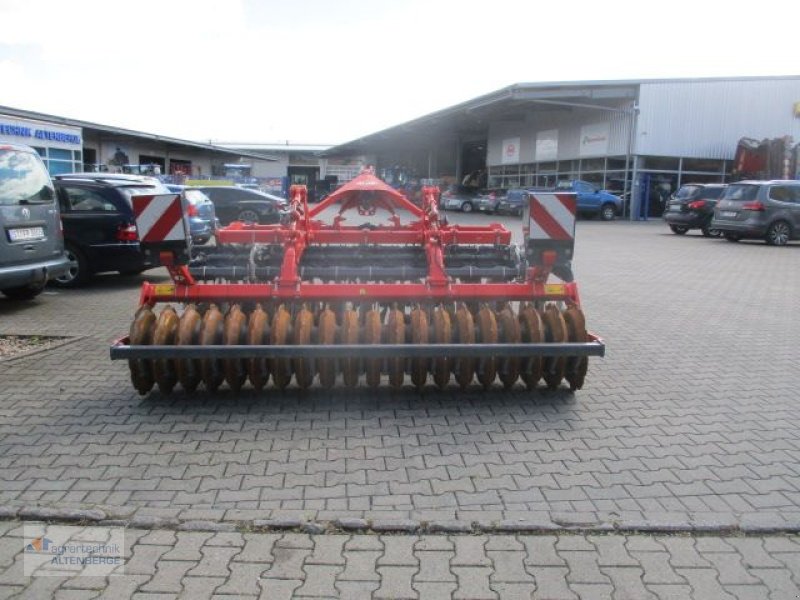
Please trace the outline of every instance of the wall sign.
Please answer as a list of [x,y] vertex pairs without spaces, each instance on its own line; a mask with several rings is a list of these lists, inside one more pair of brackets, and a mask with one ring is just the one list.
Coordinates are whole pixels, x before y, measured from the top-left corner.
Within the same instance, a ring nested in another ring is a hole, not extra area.
[[579,152],[580,156],[592,156],[603,155],[608,153],[610,134],[610,124],[606,122],[588,125],[585,125],[581,128]]
[[19,138],[24,138],[19,142],[29,144],[34,143],[35,140],[80,146],[82,145],[81,137],[78,131],[74,130],[60,130],[49,127],[48,124],[28,121],[8,120],[0,121],[0,135]]
[[507,138],[502,141],[502,155],[501,160],[502,164],[515,164],[519,163],[520,155],[520,140],[519,136],[514,138]]
[[536,138],[535,160],[538,162],[549,161],[553,161],[557,160],[558,152],[558,129],[552,129],[538,132]]

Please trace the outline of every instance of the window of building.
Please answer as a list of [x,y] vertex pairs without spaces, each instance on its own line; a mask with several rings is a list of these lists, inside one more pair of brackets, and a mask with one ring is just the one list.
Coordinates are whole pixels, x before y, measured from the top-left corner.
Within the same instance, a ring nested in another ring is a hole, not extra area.
[[680,159],[675,157],[644,156],[642,160],[642,168],[648,170],[675,171],[679,170]]

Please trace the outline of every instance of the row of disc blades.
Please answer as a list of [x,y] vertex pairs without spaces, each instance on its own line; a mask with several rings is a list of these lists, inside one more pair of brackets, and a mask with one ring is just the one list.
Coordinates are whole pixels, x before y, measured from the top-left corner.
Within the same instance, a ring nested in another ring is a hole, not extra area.
[[[328,305],[291,307],[282,304],[268,311],[261,304],[247,310],[236,303],[224,312],[215,304],[204,307],[188,304],[180,316],[170,305],[163,308],[157,316],[148,305],[140,308],[131,327],[130,346],[158,345],[199,346],[249,345],[424,344],[449,343],[466,344],[587,342],[584,315],[575,304],[562,309],[552,302],[539,309],[531,303],[521,303],[516,311],[511,305],[469,307],[461,303],[448,306],[349,306],[335,310]],[[140,394],[147,394],[156,384],[162,393],[170,393],[177,384],[191,393],[202,383],[207,390],[215,391],[225,382],[234,391],[240,390],[247,380],[258,391],[271,381],[276,388],[285,389],[293,379],[300,388],[308,388],[316,381],[324,388],[333,387],[339,377],[345,386],[356,386],[362,377],[368,386],[377,387],[385,376],[391,386],[401,387],[407,375],[415,387],[423,388],[431,375],[437,387],[444,388],[453,380],[464,389],[476,378],[487,389],[498,377],[505,388],[510,388],[520,379],[532,390],[542,378],[549,389],[556,389],[565,377],[573,391],[582,387],[588,364],[587,357],[498,357],[372,358],[360,359],[344,356],[335,358],[275,358],[131,359],[129,363],[133,385]]]

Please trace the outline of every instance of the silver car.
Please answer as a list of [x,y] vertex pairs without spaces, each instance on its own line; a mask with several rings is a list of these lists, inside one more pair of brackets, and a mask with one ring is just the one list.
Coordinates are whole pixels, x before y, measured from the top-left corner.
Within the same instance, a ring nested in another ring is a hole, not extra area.
[[64,243],[58,203],[52,181],[44,165],[35,150],[26,146],[2,144],[0,148],[0,291],[9,298],[22,300],[32,298],[42,291],[47,281],[63,275],[68,269],[69,265],[64,253]]
[[790,180],[774,180],[770,181],[742,181],[730,184],[716,205],[711,225],[712,229],[719,230],[726,239],[735,242],[745,238],[754,239],[763,239],[770,245],[783,246],[793,239],[800,239],[800,181]]

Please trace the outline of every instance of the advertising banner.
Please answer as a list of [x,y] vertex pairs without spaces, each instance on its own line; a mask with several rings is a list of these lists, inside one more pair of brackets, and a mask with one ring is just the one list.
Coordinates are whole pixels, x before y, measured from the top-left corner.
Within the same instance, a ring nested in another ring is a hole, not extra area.
[[597,124],[585,125],[581,128],[579,155],[582,157],[603,155],[608,153],[610,134],[610,124],[606,122]]
[[518,164],[520,157],[520,140],[519,136],[514,138],[508,138],[503,140],[502,145],[502,156],[501,160],[502,164]]
[[538,162],[549,161],[553,161],[557,159],[558,151],[558,129],[552,129],[538,132],[536,138],[535,160]]

